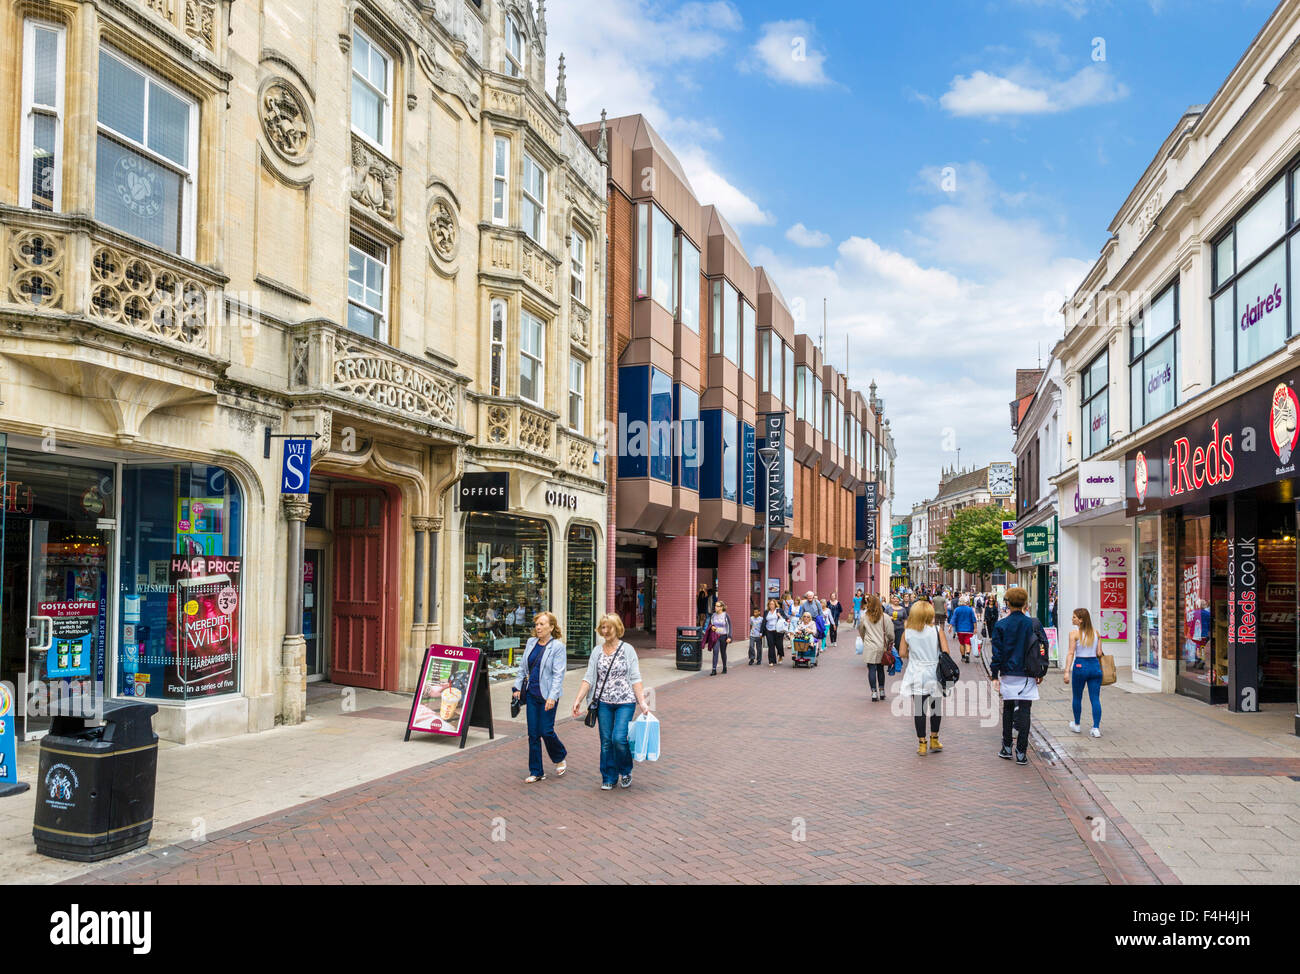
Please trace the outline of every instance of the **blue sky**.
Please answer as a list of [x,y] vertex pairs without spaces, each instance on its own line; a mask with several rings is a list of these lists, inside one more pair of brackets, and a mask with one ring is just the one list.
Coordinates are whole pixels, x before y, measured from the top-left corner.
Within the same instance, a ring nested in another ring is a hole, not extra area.
[[848,336],[850,378],[859,389],[876,379],[899,448],[896,511],[934,493],[941,468],[956,463],[955,442],[965,466],[1010,458],[1009,412],[1016,367],[1033,367],[1062,333],[1058,307],[1096,257],[1112,217],[1186,107],[1209,100],[1274,9],[1272,0],[1002,0],[895,3],[688,2],[639,0],[553,0],[548,6],[550,72],[561,50],[567,56],[569,105],[575,121],[640,112],[648,116],[680,157],[701,202],[718,204],[742,236],[751,263],[766,265],[803,322],[798,330],[820,334],[822,299],[828,300],[830,362],[843,369]]

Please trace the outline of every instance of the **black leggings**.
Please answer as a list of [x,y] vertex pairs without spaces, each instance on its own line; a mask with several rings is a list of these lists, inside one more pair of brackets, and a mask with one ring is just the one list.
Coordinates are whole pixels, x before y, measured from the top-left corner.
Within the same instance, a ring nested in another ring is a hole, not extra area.
[[879,663],[867,663],[869,683],[872,690],[875,691],[879,688],[882,692],[885,688],[885,677],[883,664]]
[[914,695],[914,721],[917,738],[923,738],[926,734],[926,712],[930,710],[930,732],[933,736],[938,734],[941,720],[941,707],[940,698],[927,695]]
[[1003,747],[1011,747],[1013,728],[1016,733],[1016,749],[1021,752],[1027,752],[1031,718],[1030,716],[1032,700],[1004,700],[1003,713]]
[[778,654],[783,658],[784,637],[784,633],[768,630],[766,634],[768,649],[768,662],[774,665],[778,660]]

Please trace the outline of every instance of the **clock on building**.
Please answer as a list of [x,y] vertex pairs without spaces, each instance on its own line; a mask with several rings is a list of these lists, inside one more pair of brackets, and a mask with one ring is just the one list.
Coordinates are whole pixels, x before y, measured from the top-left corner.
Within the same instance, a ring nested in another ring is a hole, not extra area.
[[998,496],[1008,496],[1014,493],[1014,476],[1012,464],[1008,463],[992,463],[988,469],[988,488],[991,495]]

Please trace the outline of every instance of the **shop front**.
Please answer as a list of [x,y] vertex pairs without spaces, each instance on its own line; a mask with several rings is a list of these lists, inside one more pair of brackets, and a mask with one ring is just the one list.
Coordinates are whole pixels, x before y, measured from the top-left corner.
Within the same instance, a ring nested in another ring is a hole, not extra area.
[[[1270,379],[1127,453],[1128,513],[1137,520],[1140,578],[1157,571],[1174,598],[1149,599],[1142,593],[1144,628],[1164,632],[1163,657],[1174,666],[1174,690],[1214,704],[1225,703],[1234,712],[1254,712],[1269,704],[1297,705],[1297,568],[1295,462],[1300,404],[1295,391],[1300,369]],[[1171,619],[1159,619],[1161,608],[1174,611]]]
[[163,705],[157,724],[163,735],[184,740],[190,719],[184,707],[237,699],[243,724],[248,720],[242,700],[248,624],[245,602],[249,566],[245,555],[245,493],[233,471],[216,464],[143,458],[93,450],[42,451],[40,441],[11,437],[4,452],[0,544],[0,677],[20,690],[19,731],[29,741],[48,731],[52,715],[95,715],[106,698],[146,699]]
[[[1060,655],[1063,660],[1073,610],[1083,607],[1089,610],[1104,652],[1114,656],[1118,668],[1131,668],[1133,682],[1150,689],[1159,689],[1158,675],[1143,670],[1138,664],[1138,628],[1135,623],[1133,534],[1131,522],[1126,519],[1123,502],[1080,498],[1076,479],[1058,484],[1058,498],[1071,498],[1070,504],[1061,508],[1057,532],[1058,558],[1055,575],[1057,628],[1060,635]],[[1045,597],[1050,600],[1053,572],[1048,571],[1045,580]]]
[[[463,551],[461,632],[462,644],[480,649],[485,654],[492,679],[514,679],[538,613],[548,610],[558,618],[571,665],[584,665],[596,641],[595,627],[603,595],[599,582],[604,572],[603,493],[510,470],[465,474],[457,491]],[[479,489],[492,484],[487,494]]]

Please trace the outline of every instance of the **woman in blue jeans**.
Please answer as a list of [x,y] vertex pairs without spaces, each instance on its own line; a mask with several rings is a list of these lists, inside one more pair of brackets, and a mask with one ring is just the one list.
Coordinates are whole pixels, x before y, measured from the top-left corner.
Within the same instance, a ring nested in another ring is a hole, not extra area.
[[1074,627],[1070,634],[1069,645],[1063,681],[1072,688],[1073,719],[1069,726],[1072,732],[1081,733],[1082,695],[1086,686],[1090,699],[1093,726],[1090,733],[1092,737],[1099,738],[1101,717],[1100,691],[1102,678],[1101,666],[1098,658],[1099,638],[1092,624],[1089,611],[1085,607],[1074,610],[1072,620]]
[[631,787],[633,760],[628,739],[628,726],[636,710],[650,713],[644,701],[642,680],[636,654],[632,647],[621,639],[625,630],[621,618],[616,614],[608,614],[601,617],[596,630],[603,640],[593,648],[586,673],[578,691],[572,712],[575,718],[582,716],[589,692],[595,693],[600,741],[601,790],[611,790],[616,782],[623,788]]
[[517,699],[522,693],[525,699],[529,744],[529,774],[524,783],[534,783],[545,779],[542,752],[544,744],[548,755],[555,764],[558,777],[565,773],[567,752],[554,729],[557,706],[562,693],[566,664],[566,649],[557,618],[551,612],[541,612],[534,619],[534,635],[527,643],[519,673],[514,683],[513,696]]

